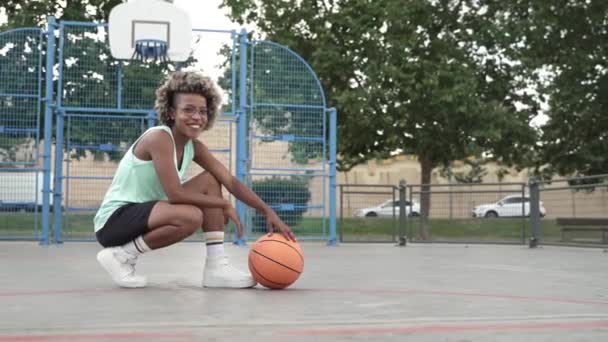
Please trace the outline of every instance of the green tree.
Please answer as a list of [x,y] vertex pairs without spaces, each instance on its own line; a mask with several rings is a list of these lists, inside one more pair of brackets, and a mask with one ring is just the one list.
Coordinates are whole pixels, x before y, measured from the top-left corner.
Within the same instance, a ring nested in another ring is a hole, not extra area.
[[576,174],[585,175],[608,173],[608,58],[608,2],[600,0],[563,0],[549,1],[519,0],[513,2],[509,24],[513,39],[527,43],[523,46],[522,60],[526,67],[544,76],[538,83],[538,89],[548,100],[548,121],[542,128],[542,148],[535,165],[538,173],[542,167],[548,166],[544,174],[546,178],[556,173],[564,175]]
[[463,162],[471,168],[466,173],[454,172],[453,168],[449,165],[447,166],[443,166],[439,172],[442,177],[446,178],[451,181],[453,180],[459,183],[471,184],[474,183],[483,183],[483,177],[488,174],[487,170],[482,166],[486,161],[479,159],[474,160],[466,158]]
[[[163,76],[178,67],[187,66],[197,62],[193,57],[178,65],[174,63],[145,63],[134,61],[119,62],[111,57],[107,35],[100,27],[68,25],[64,27],[62,94],[62,105],[72,107],[101,108],[117,108],[130,109],[139,109],[152,110],[154,102],[154,92]],[[65,133],[72,146],[80,146],[69,151],[71,157],[80,158],[90,150],[98,160],[107,156],[112,160],[121,159],[125,145],[133,141],[147,126],[141,125],[141,121],[112,120],[100,119],[75,119],[70,121]],[[53,15],[59,20],[106,22],[110,11],[114,6],[121,4],[123,0],[14,1],[10,0],[0,5],[8,14],[8,22],[0,27],[3,30],[26,26],[35,26],[44,27],[47,16]],[[21,42],[20,33],[8,33],[0,37],[1,48],[12,41],[15,47],[8,50],[8,55],[0,56],[0,69],[15,72],[15,66],[23,65],[22,75],[32,76],[20,78],[16,77],[4,78],[5,72],[0,77],[1,81],[0,90],[4,87],[19,89],[13,93],[30,92],[37,87],[38,70],[34,55],[24,53],[28,50]],[[36,44],[30,44],[30,50],[45,51],[44,39]],[[26,110],[29,116],[37,112],[34,107]],[[119,75],[121,75],[122,93],[118,91]],[[101,151],[95,149],[101,144],[108,148]],[[21,106],[19,112],[26,112],[25,108]],[[3,99],[14,103],[16,99]],[[15,141],[11,139],[10,144],[16,145]],[[115,149],[118,145],[124,147]],[[104,114],[102,109],[99,114]]]
[[35,154],[36,131],[38,123],[37,112],[39,101],[35,96],[39,93],[38,80],[39,64],[42,58],[40,51],[37,47],[43,43],[40,31],[36,28],[28,30],[22,30],[12,33],[0,34],[0,94],[5,95],[0,97],[0,162],[9,167],[16,167],[7,163],[35,162],[34,158]]
[[[533,149],[535,131],[529,124],[539,108],[533,96],[523,91],[533,74],[528,75],[521,65],[506,59],[506,55],[517,57],[518,50],[501,19],[510,8],[495,5],[493,1],[413,0],[339,1],[295,0],[278,2],[270,0],[224,0],[223,5],[231,9],[231,17],[241,23],[253,23],[267,39],[287,45],[303,56],[319,74],[330,103],[338,108],[340,170],[346,170],[367,159],[388,154],[396,150],[419,155],[422,184],[430,184],[432,169],[455,160],[483,154],[508,166],[521,160],[526,150]],[[430,207],[430,195],[424,185],[421,200],[421,237],[425,239],[429,236],[427,220]]]
[[[311,160],[324,157],[325,153],[324,142],[320,139],[325,133],[326,124],[322,93],[314,76],[295,54],[286,51],[284,47],[264,41],[257,41],[249,46],[251,56],[255,66],[247,69],[248,103],[255,105],[249,111],[248,119],[252,121],[256,130],[255,134],[264,142],[271,142],[282,139],[287,142],[289,155],[293,163],[306,164]],[[225,58],[224,73],[218,83],[231,96],[231,80],[232,68],[230,64],[231,50],[226,46],[221,52]],[[235,70],[238,74],[240,56],[237,49]],[[235,97],[238,104],[239,98],[238,91]],[[266,104],[259,106],[255,104]]]
[[62,1],[54,0],[42,0],[38,1],[30,0],[4,0],[0,5],[0,9],[4,9],[9,21],[0,26],[0,31],[16,28],[37,26],[42,28],[46,23],[47,16],[54,16],[58,19],[80,21],[85,21],[106,22],[110,11],[113,7],[124,2],[121,0],[66,0]]

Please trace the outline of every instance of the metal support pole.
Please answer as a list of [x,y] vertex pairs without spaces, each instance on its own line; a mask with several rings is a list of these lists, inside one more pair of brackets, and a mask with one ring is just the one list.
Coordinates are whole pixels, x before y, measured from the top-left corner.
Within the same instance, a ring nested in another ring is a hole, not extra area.
[[50,220],[51,174],[51,154],[52,136],[53,114],[53,68],[55,56],[55,37],[54,32],[56,25],[54,16],[49,16],[47,20],[48,24],[46,35],[47,39],[45,75],[45,95],[44,140],[43,167],[43,194],[42,199],[43,203],[42,218],[42,235],[40,244],[45,245],[49,245]]
[[335,108],[331,108],[329,112],[330,116],[329,138],[330,142],[329,146],[330,150],[329,152],[330,156],[329,171],[329,202],[330,207],[329,214],[330,235],[327,245],[332,246],[337,245],[336,236],[336,173],[337,161],[336,157],[337,151],[337,112]]
[[345,241],[344,240],[343,232],[344,228],[344,193],[343,184],[339,185],[340,193],[340,221],[339,240],[341,242]]
[[59,75],[57,80],[56,103],[56,125],[55,148],[55,161],[54,170],[55,168],[53,191],[54,221],[53,230],[54,242],[61,245],[62,241],[61,233],[62,231],[62,217],[63,187],[62,183],[63,179],[63,150],[64,128],[64,112],[62,108],[63,90],[63,64],[65,34],[64,28],[65,20],[59,26],[60,30],[59,39]]
[[399,183],[399,222],[400,220],[399,229],[399,237],[398,246],[405,246],[407,240],[406,217],[406,181],[402,179]]
[[148,124],[148,128],[154,127],[156,124],[157,113],[153,111],[151,112],[149,112],[147,118]]
[[539,182],[534,176],[529,179],[530,205],[530,222],[532,233],[529,244],[529,248],[535,248],[539,245],[540,226],[540,222],[539,203],[540,199],[539,188]]
[[[247,103],[247,31],[242,28],[239,39],[239,106],[237,120],[237,135],[236,176],[241,182],[246,183],[247,165]],[[246,222],[246,208],[244,203],[237,199],[236,202],[236,210],[241,222]],[[234,244],[241,245],[246,245],[244,237],[239,239],[235,230]]]

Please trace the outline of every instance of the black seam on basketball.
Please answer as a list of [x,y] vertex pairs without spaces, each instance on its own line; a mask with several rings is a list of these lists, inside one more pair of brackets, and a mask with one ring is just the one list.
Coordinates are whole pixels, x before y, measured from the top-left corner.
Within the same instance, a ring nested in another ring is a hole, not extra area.
[[302,273],[288,266],[273,259],[264,255],[257,251],[253,250],[254,253],[263,257],[271,261],[288,269],[298,274],[300,274]]
[[298,250],[289,244],[283,241],[279,240],[272,239],[268,239],[266,240],[260,241],[260,243],[271,241],[273,241],[281,243],[288,246],[294,250],[299,256],[301,258],[302,262],[304,262],[304,258],[303,257]]
[[249,261],[249,265],[258,276],[262,278],[269,283],[281,286],[287,286],[291,284],[282,283],[280,283],[273,281],[272,281],[262,275],[255,267],[251,261]]

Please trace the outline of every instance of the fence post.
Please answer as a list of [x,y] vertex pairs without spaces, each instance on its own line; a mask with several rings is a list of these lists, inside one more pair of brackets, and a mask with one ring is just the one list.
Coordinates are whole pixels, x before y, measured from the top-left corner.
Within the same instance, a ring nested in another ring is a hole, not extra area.
[[343,213],[344,207],[344,203],[343,184],[339,184],[340,200],[340,220],[339,237],[339,241],[341,242],[345,241],[343,240],[344,220],[344,211]]
[[[62,109],[58,109],[56,113],[57,122],[56,120],[55,157],[55,170],[53,191],[54,195],[53,198],[54,212],[53,239],[55,244],[62,244],[62,220],[63,184],[63,161],[64,117],[64,113]],[[61,78],[57,81],[61,83]],[[62,94],[59,91],[58,94]],[[62,95],[58,95],[59,98]]]
[[148,124],[148,128],[154,127],[156,124],[157,114],[155,111],[151,111],[150,113],[149,111],[147,118]]
[[56,26],[55,17],[49,16],[47,20],[48,24],[46,35],[47,39],[46,54],[45,81],[45,95],[44,140],[43,169],[43,189],[42,234],[42,238],[40,244],[45,245],[49,245],[50,219],[50,205],[53,205],[50,201],[51,189],[51,156],[53,112],[53,68],[55,57],[55,38],[54,31]]
[[[522,219],[521,240],[522,245],[523,245],[527,242],[525,242],[526,238],[526,218],[525,205],[526,205],[525,201],[526,200],[522,200],[522,211],[521,215]],[[525,183],[521,183],[521,199],[525,199]]]
[[335,108],[331,108],[329,112],[330,116],[329,139],[330,156],[329,171],[329,186],[330,214],[329,212],[330,234],[328,244],[330,246],[334,246],[337,244],[336,239],[336,188],[337,152],[337,112]]
[[[239,68],[239,106],[237,118],[237,131],[236,164],[236,173],[237,177],[241,182],[246,183],[247,159],[247,124],[247,59],[247,33],[244,27],[241,31],[239,39],[239,58],[240,63]],[[240,200],[236,200],[236,210],[241,222],[246,222],[246,207]],[[244,245],[245,241],[244,237],[238,238],[235,230],[235,239],[234,244],[240,245]],[[251,232],[251,226],[244,235]]]
[[539,188],[539,183],[538,179],[534,177],[530,177],[528,184],[529,184],[530,202],[530,223],[532,235],[530,239],[529,246],[531,248],[537,247],[539,243],[540,223],[539,203],[540,199]]
[[399,183],[399,218],[400,222],[399,227],[399,235],[398,246],[405,246],[407,241],[406,218],[406,208],[405,204],[406,200],[406,181],[402,179]]

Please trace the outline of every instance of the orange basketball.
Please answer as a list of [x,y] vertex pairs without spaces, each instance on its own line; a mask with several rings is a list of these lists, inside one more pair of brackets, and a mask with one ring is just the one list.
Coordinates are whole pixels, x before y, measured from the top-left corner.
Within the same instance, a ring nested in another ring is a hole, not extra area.
[[265,235],[259,238],[253,245],[249,253],[248,261],[250,272],[258,283],[268,288],[275,289],[282,289],[294,283],[299,277],[303,270],[304,262],[302,249],[298,243],[288,240],[283,235],[275,233],[271,236]]

